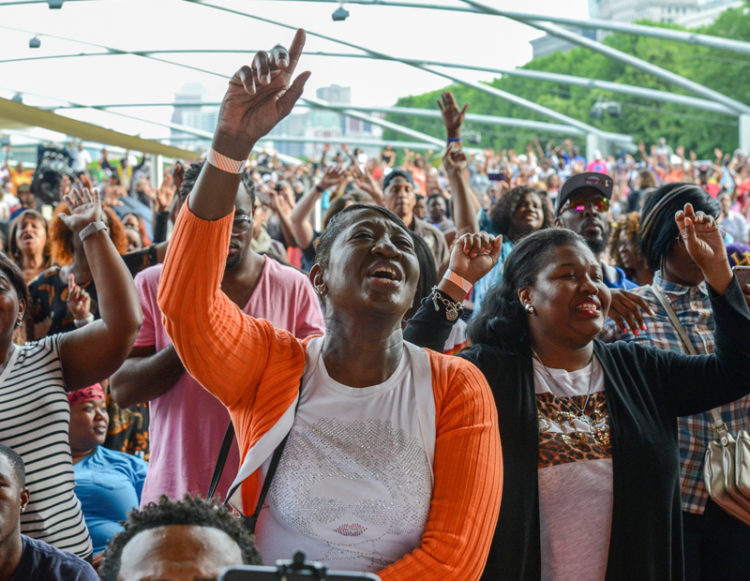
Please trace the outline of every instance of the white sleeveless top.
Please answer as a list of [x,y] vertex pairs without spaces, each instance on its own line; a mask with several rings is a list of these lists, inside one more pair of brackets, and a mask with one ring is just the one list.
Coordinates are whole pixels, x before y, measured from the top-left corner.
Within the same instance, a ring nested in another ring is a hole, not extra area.
[[[328,374],[321,356],[323,337],[309,341],[306,353],[306,363],[300,402],[287,443],[258,521],[256,542],[265,563],[272,566],[277,559],[290,559],[296,550],[303,550],[307,559],[324,562],[331,569],[375,572],[419,547],[429,512],[433,481],[432,467],[435,439],[435,411],[429,357],[425,351],[407,343],[399,365],[393,374],[381,384],[362,388],[352,388],[336,382]],[[271,460],[266,460],[262,468],[264,476]]]

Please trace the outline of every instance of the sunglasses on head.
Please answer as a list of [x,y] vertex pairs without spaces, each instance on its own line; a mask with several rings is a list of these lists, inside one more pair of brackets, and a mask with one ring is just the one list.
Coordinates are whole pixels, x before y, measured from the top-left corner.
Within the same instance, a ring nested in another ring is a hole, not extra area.
[[571,197],[566,202],[566,209],[570,210],[577,213],[582,213],[586,211],[587,207],[591,206],[596,212],[605,212],[609,210],[609,199],[603,196],[596,196],[598,197],[591,198]]

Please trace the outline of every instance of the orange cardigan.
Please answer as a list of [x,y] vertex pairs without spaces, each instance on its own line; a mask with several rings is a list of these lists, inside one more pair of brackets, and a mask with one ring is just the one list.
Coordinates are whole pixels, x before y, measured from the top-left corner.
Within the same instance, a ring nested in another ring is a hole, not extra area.
[[[237,433],[241,457],[269,430],[296,398],[305,363],[305,342],[265,321],[246,316],[220,289],[233,216],[214,221],[201,220],[184,205],[173,233],[159,288],[159,304],[165,318],[165,326],[187,370],[229,409]],[[502,489],[502,461],[496,408],[492,394],[482,373],[465,360],[429,351],[436,411],[436,435],[434,465],[434,485],[429,514],[420,547],[378,572],[383,581],[469,581],[479,579],[485,565],[499,512]],[[259,492],[257,471],[241,485],[244,506],[253,506]]]

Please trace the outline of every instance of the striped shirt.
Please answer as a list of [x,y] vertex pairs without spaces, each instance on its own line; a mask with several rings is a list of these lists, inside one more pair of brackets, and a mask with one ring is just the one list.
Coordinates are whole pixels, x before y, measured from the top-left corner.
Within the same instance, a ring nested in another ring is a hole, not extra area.
[[91,555],[92,547],[79,502],[74,493],[74,476],[68,435],[69,431],[70,409],[67,399],[59,353],[60,335],[53,335],[37,342],[16,346],[6,367],[0,375],[0,442],[16,451],[23,459],[26,471],[26,485],[30,492],[30,501],[21,517],[22,533],[83,557]]
[[[704,455],[708,443],[715,438],[711,416],[706,412],[697,415],[678,418],[681,476],[682,505],[683,511],[703,515],[708,497],[703,478]],[[709,296],[705,283],[690,287],[666,281],[661,277],[661,271],[656,272],[652,285],[662,289],[698,354],[709,354],[714,352],[714,334],[715,326]],[[642,312],[648,330],[640,332],[639,336],[633,336],[632,332],[623,333],[612,319],[608,319],[600,338],[605,341],[628,340],[663,349],[688,353],[664,309],[648,285],[630,291],[644,298],[655,314],[650,316]],[[735,433],[741,429],[750,429],[750,394],[736,401],[721,407],[721,415],[731,433]]]

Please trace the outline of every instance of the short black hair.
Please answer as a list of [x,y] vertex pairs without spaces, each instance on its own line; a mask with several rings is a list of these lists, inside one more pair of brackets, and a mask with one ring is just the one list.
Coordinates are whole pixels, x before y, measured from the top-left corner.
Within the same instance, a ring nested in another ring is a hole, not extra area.
[[16,263],[4,253],[0,252],[0,271],[2,271],[9,280],[11,284],[14,288],[18,297],[19,301],[23,301],[26,308],[30,307],[30,301],[28,289],[20,269]]
[[412,174],[407,170],[399,168],[399,169],[392,169],[384,179],[382,190],[384,194],[392,181],[397,178],[401,178],[405,180],[414,187],[414,182]]
[[530,186],[516,186],[510,190],[492,206],[489,213],[489,217],[496,232],[507,238],[510,233],[512,218],[522,198],[528,194],[534,194],[538,196],[541,203],[543,215],[543,222],[540,229],[548,228],[552,226],[554,222],[554,214],[551,202],[546,192],[542,191]]
[[580,245],[588,250],[586,240],[574,231],[563,228],[547,228],[535,232],[523,238],[515,246],[505,261],[502,283],[491,288],[482,304],[480,312],[471,322],[468,329],[469,336],[473,344],[480,343],[497,346],[509,353],[523,354],[530,350],[530,332],[526,313],[518,295],[518,290],[534,285],[540,271],[548,264],[550,255],[558,247],[568,245]]
[[8,460],[13,470],[15,478],[21,489],[25,488],[26,480],[25,482],[26,475],[24,462],[20,455],[11,448],[7,446],[0,444],[0,455],[5,456]]
[[322,235],[319,239],[316,251],[316,263],[325,268],[329,266],[331,248],[339,234],[348,226],[347,217],[354,212],[363,210],[376,212],[381,214],[401,228],[407,233],[412,234],[401,218],[393,212],[381,206],[365,204],[352,204],[342,210],[331,219]]
[[674,218],[676,213],[683,208],[686,203],[691,203],[696,212],[701,211],[715,218],[720,215],[721,210],[719,202],[710,196],[700,187],[691,183],[671,183],[654,190],[646,199],[642,208],[639,236],[639,242],[641,253],[651,268],[655,270],[662,268],[671,247],[680,233]]
[[[185,171],[179,194],[181,202],[185,203],[190,193],[193,189],[205,163],[205,159],[200,161],[191,163]],[[241,181],[245,188],[250,198],[251,204],[251,208],[255,207],[256,195],[256,187],[249,173],[246,172],[241,175]]]
[[121,564],[121,557],[124,548],[131,539],[141,532],[156,528],[173,525],[192,525],[216,528],[224,532],[236,542],[242,553],[243,564],[261,564],[261,559],[253,539],[247,530],[241,524],[240,520],[231,513],[228,507],[217,502],[186,494],[182,501],[171,500],[166,495],[162,495],[158,503],[150,503],[141,509],[135,509],[129,513],[129,520],[124,523],[124,530],[116,535],[108,544],[103,556],[103,560],[98,572],[102,581],[117,581]]

